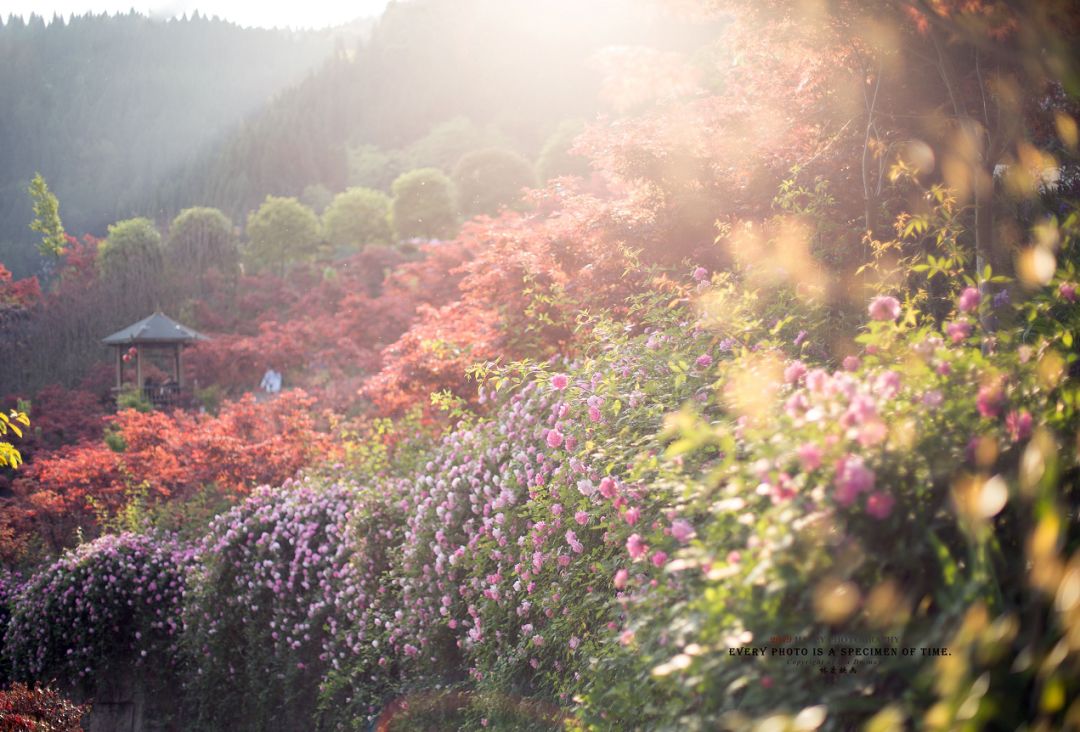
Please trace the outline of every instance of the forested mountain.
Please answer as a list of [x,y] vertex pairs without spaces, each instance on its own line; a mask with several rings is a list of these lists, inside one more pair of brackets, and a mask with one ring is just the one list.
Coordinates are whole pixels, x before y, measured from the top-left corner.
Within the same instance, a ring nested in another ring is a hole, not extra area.
[[462,154],[488,146],[509,147],[533,159],[565,120],[594,118],[601,80],[611,71],[595,59],[601,49],[640,44],[673,48],[701,31],[640,1],[591,3],[586,11],[568,0],[538,5],[520,0],[407,0],[392,3],[377,23],[362,21],[328,31],[293,32],[245,28],[200,16],[163,22],[135,14],[78,16],[69,22],[11,18],[0,29],[0,97],[8,100],[0,121],[0,260],[18,276],[38,269],[26,184],[40,170],[62,203],[61,218],[71,233],[102,235],[109,222],[144,214],[163,224],[188,205],[215,205],[239,223],[268,195],[298,195],[315,188],[324,197],[351,184],[387,189],[397,175],[415,167],[438,167],[449,173]]
[[220,19],[201,16],[163,21],[132,13],[124,15],[88,15],[46,23],[39,15],[26,20],[13,16],[0,23],[0,242],[0,260],[19,274],[36,265],[26,186],[36,170],[41,172],[61,199],[63,220],[71,232],[102,232],[107,224],[141,210],[146,194],[200,154],[247,115],[325,60],[337,43],[352,43],[357,29],[299,32],[243,28]]
[[[368,42],[340,51],[317,72],[286,92],[188,170],[157,189],[146,207],[162,219],[189,205],[214,205],[239,220],[267,195],[300,195],[306,186],[319,185],[337,191],[349,184],[388,188],[396,174],[413,167],[434,166],[450,170],[459,155],[485,143],[510,146],[532,158],[563,119],[593,117],[597,110],[597,94],[605,69],[594,59],[600,49],[644,43],[674,47],[703,32],[674,17],[656,15],[655,7],[643,2],[594,2],[586,8],[567,0],[539,4],[520,0],[409,0],[391,3],[374,28]],[[349,152],[361,158],[362,174],[350,173]],[[427,149],[419,151],[414,144],[427,137]],[[387,171],[371,171],[371,164],[389,166]]]

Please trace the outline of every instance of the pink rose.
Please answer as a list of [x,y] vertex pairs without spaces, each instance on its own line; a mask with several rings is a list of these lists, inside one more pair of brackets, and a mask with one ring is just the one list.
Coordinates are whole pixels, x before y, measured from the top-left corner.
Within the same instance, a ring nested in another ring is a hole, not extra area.
[[672,522],[671,529],[672,536],[679,542],[685,544],[695,535],[695,530],[692,524],[684,519],[677,519]]
[[801,467],[804,472],[810,472],[817,469],[821,464],[823,452],[819,446],[813,443],[806,443],[797,448],[797,453]]
[[849,454],[838,462],[834,483],[836,500],[843,506],[848,506],[852,504],[859,494],[873,489],[875,482],[875,474],[870,468],[866,467],[861,457]]
[[890,494],[883,492],[874,492],[867,498],[867,512],[875,518],[882,520],[888,517],[891,513],[895,503],[894,499]]
[[636,560],[644,556],[648,548],[640,535],[636,533],[627,538],[626,547],[631,559]]
[[981,294],[977,288],[973,287],[968,287],[962,293],[958,299],[957,306],[960,311],[965,312],[972,312],[977,309],[981,301]]
[[563,443],[564,438],[561,432],[557,429],[552,429],[548,431],[546,439],[547,445],[552,448],[559,448]]
[[1009,413],[1006,418],[1006,428],[1013,442],[1021,441],[1030,437],[1032,429],[1032,415],[1025,410],[1019,412],[1014,410]]
[[966,320],[961,319],[949,323],[946,327],[946,333],[950,339],[955,344],[960,343],[967,339],[972,333],[972,325]]
[[615,574],[613,580],[613,586],[617,589],[624,589],[626,586],[630,575],[626,569],[619,569]]
[[668,555],[662,551],[657,551],[652,555],[651,560],[653,565],[658,568],[662,568],[668,559]]
[[889,296],[878,296],[873,299],[870,304],[868,309],[870,317],[874,320],[881,321],[889,321],[894,320],[900,315],[901,311],[900,303],[896,298]]
[[564,374],[557,374],[552,376],[551,380],[551,384],[554,389],[561,390],[565,389],[568,385],[568,377]]
[[1059,285],[1058,292],[1060,297],[1064,300],[1070,303],[1076,302],[1077,298],[1077,284],[1070,282],[1064,282]]
[[784,374],[785,383],[793,384],[797,383],[807,372],[807,367],[800,361],[795,361],[786,367]]

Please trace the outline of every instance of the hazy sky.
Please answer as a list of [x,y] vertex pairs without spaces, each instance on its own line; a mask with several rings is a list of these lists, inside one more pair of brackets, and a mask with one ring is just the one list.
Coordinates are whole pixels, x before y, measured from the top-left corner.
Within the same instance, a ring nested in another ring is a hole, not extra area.
[[63,16],[88,12],[126,12],[132,8],[139,12],[157,17],[173,17],[196,10],[205,15],[217,15],[241,25],[268,27],[323,27],[339,24],[360,17],[368,17],[380,14],[389,0],[108,0],[7,0],[0,4],[0,12],[5,18],[10,14],[29,16],[32,12],[42,16],[48,21],[57,13]]

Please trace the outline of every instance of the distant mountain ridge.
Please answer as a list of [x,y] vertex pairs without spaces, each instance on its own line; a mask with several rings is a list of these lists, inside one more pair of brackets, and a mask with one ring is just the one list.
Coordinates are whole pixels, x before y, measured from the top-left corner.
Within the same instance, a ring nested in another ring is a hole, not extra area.
[[[268,195],[300,196],[308,187],[334,193],[355,184],[387,188],[397,168],[358,182],[350,170],[350,154],[367,152],[450,170],[459,155],[480,143],[509,147],[535,160],[545,141],[566,120],[595,118],[602,71],[590,62],[599,50],[615,45],[681,46],[695,30],[678,17],[659,14],[654,0],[547,0],[392,0],[381,17],[328,30],[299,32],[242,28],[204,15],[164,22],[135,14],[76,17],[66,24],[12,19],[0,27],[0,97],[14,102],[0,112],[0,260],[18,275],[37,267],[26,186],[35,171],[41,171],[60,200],[62,218],[69,232],[102,234],[109,223],[132,216],[149,216],[164,226],[185,206],[219,207],[238,224]],[[398,154],[417,143],[431,155]]]
[[26,187],[34,172],[41,171],[61,200],[61,217],[69,231],[102,233],[106,224],[143,211],[147,191],[155,189],[286,87],[292,85],[330,56],[336,45],[352,44],[362,31],[361,26],[319,31],[294,31],[242,28],[229,22],[196,14],[182,19],[155,20],[133,13],[119,15],[91,14],[45,23],[41,17],[0,19],[0,177],[0,260],[17,272],[35,266],[33,235],[27,228],[31,216]]
[[[391,3],[372,28],[369,40],[354,47],[343,47],[315,72],[280,95],[202,157],[149,195],[144,208],[165,220],[187,205],[219,206],[239,224],[268,195],[300,196],[308,185],[338,191],[349,185],[372,185],[370,180],[356,181],[349,171],[349,152],[364,148],[394,153],[433,132],[466,129],[483,130],[488,138],[534,159],[548,137],[564,120],[594,118],[602,73],[590,62],[596,52],[611,45],[657,44],[678,47],[693,29],[676,17],[659,16],[652,0],[591,0],[586,8],[577,0],[399,0]],[[451,166],[421,157],[417,164]]]

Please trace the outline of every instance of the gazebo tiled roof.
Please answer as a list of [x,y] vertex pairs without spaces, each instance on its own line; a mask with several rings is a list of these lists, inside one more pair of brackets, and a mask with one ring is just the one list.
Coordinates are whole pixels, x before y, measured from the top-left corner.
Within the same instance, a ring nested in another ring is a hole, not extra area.
[[108,345],[150,344],[191,343],[209,338],[190,328],[180,324],[158,311],[150,316],[103,339],[104,343]]

